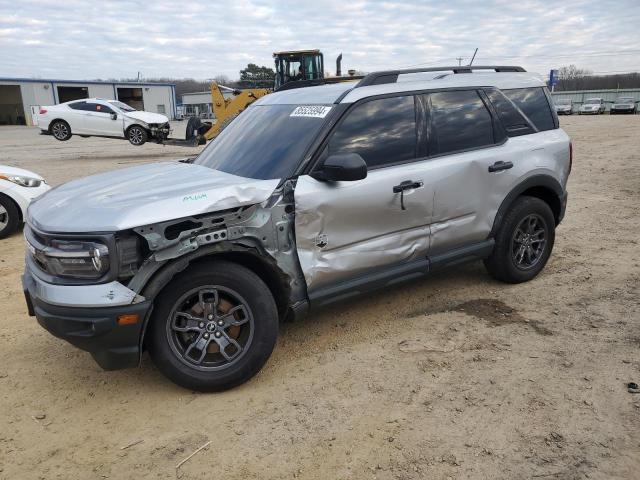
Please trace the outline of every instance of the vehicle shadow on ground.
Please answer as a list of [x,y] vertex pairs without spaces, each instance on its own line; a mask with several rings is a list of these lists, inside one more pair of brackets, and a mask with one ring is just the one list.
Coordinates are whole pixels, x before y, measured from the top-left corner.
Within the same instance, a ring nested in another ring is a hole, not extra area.
[[[300,321],[281,323],[279,340],[272,356],[262,371],[244,386],[281,381],[276,379],[279,363],[299,360],[315,354],[299,346],[311,338],[321,350],[329,349],[331,344],[349,345],[358,342],[360,335],[354,335],[354,331],[364,334],[372,329],[380,328],[384,322],[400,322],[411,317],[449,311],[468,298],[471,288],[486,289],[485,297],[504,284],[495,281],[485,271],[481,263],[471,263],[430,275],[422,279],[411,281],[369,294],[342,301],[315,311]],[[80,351],[62,341],[52,338],[59,356],[67,357],[52,365],[46,375],[57,377],[67,385],[73,385],[73,389],[86,389],[94,395],[107,395],[115,388],[122,392],[144,390],[145,394],[181,395],[190,392],[172,383],[162,375],[154,365],[148,353],[144,353],[139,367],[130,369],[108,372],[95,365],[88,353]]]

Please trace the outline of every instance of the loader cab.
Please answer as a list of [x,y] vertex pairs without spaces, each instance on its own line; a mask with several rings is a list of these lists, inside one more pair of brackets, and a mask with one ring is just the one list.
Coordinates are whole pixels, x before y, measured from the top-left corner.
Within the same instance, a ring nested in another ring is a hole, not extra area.
[[277,89],[283,85],[291,82],[303,80],[314,80],[324,78],[324,69],[323,54],[318,50],[302,50],[298,51],[286,51],[273,53],[276,74],[275,79],[274,89]]

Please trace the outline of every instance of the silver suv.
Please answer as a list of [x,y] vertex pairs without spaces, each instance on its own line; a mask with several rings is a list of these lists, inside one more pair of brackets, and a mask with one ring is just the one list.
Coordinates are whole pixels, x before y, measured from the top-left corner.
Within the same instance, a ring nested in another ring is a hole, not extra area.
[[105,370],[135,366],[146,348],[159,369],[174,382],[188,388],[205,391],[222,390],[244,382],[260,370],[274,349],[280,320],[298,318],[314,308],[470,260],[483,260],[491,276],[512,284],[533,279],[545,265],[553,249],[555,228],[563,218],[567,198],[566,185],[571,166],[571,144],[561,129],[543,80],[516,67],[454,67],[450,68],[372,73],[358,81],[279,91],[259,99],[227,127],[194,161],[154,163],[73,181],[51,191],[29,207],[25,234],[28,245],[23,283],[29,311],[49,332],[87,351]]

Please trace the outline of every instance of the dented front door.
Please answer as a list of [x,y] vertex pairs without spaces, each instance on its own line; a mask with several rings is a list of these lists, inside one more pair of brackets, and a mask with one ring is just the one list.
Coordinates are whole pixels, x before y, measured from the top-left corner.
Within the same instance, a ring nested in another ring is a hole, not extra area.
[[[299,177],[295,190],[295,229],[298,255],[310,293],[321,287],[341,282],[381,268],[425,257],[429,246],[429,227],[433,206],[433,184],[425,174],[425,161],[371,170],[366,179],[349,182],[321,182],[307,175]],[[408,188],[402,193],[394,193],[394,188],[404,182],[415,182],[415,188]]]

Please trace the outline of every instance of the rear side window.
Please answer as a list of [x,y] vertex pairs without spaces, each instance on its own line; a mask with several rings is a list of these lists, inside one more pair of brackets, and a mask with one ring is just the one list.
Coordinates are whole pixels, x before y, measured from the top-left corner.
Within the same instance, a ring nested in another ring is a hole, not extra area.
[[416,155],[416,119],[413,95],[372,100],[355,107],[337,128],[328,143],[328,154],[347,153],[356,153],[362,156],[369,168],[380,167],[414,159]]
[[551,108],[544,91],[540,86],[535,88],[527,88],[503,90],[504,94],[529,118],[539,131],[550,130],[556,128]]
[[84,101],[80,101],[80,102],[69,103],[69,107],[75,110],[84,110],[86,105],[86,102]]
[[500,91],[493,89],[487,89],[485,92],[493,106],[508,136],[512,137],[534,133],[535,131],[528,122],[509,99],[504,96]]
[[494,141],[493,124],[492,118],[484,103],[476,91],[451,91],[430,94],[431,139],[430,150],[431,154],[441,154],[493,145]]

